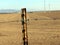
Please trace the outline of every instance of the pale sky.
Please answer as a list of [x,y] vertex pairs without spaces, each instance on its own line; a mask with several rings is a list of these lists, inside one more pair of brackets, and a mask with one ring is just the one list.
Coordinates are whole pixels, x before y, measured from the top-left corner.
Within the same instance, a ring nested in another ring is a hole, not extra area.
[[[44,0],[0,0],[0,9],[17,9],[20,10],[21,8],[26,8],[30,10],[31,9],[31,10],[60,10],[60,0],[45,0],[45,4],[44,4]],[[45,5],[45,6],[44,6]],[[45,8],[44,8],[45,7]]]

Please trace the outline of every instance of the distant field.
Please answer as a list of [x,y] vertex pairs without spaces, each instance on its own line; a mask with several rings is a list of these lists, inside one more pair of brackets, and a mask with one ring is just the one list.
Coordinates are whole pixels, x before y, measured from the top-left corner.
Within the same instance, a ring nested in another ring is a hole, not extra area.
[[[37,12],[27,13],[29,21],[28,24],[28,40],[29,38],[28,42],[29,40],[29,45],[60,45],[60,12],[59,11],[55,12],[57,11],[53,12]],[[0,14],[0,45],[23,45],[23,44],[22,41],[23,43],[22,36],[22,28],[21,21],[21,17],[20,13],[15,13],[11,14]]]

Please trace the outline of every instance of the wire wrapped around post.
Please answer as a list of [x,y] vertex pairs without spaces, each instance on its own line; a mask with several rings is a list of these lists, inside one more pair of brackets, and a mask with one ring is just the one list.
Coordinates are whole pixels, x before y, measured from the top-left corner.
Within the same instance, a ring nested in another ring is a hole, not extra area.
[[21,14],[22,12],[21,16],[22,20],[22,27],[23,39],[23,45],[28,45],[28,39],[27,28],[27,17],[26,12],[26,8],[23,8]]

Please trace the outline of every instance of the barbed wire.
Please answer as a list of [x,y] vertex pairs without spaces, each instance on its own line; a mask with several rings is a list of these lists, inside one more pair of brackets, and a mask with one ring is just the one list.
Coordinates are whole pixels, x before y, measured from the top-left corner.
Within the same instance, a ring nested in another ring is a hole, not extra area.
[[16,22],[22,22],[18,20],[14,20],[12,21],[0,21],[0,23],[5,23]]
[[[7,21],[0,21],[0,23],[5,23],[16,22],[22,22],[22,20],[21,20],[17,19],[19,20],[15,20]],[[35,18],[37,19],[28,19],[25,21],[31,21],[29,20],[34,21],[45,20],[54,20],[52,19],[39,19]],[[55,20],[57,20],[56,18]],[[60,20],[59,18],[58,20]]]

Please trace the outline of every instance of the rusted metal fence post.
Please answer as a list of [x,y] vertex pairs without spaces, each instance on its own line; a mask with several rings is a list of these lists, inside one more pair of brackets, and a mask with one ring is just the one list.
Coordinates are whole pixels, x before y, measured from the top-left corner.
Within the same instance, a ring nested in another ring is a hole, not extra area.
[[28,45],[28,39],[27,28],[27,17],[26,12],[26,8],[24,8],[23,7],[21,16],[22,20],[22,27],[23,39],[23,45]]

